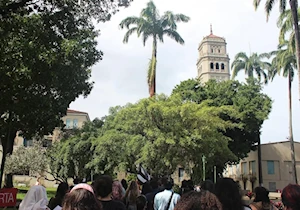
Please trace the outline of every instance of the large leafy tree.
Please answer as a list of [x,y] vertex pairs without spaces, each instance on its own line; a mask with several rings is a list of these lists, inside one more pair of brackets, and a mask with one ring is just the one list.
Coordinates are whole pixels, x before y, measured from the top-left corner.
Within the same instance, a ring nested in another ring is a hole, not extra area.
[[197,103],[201,103],[206,100],[212,100],[211,106],[231,106],[235,109],[238,110],[240,118],[238,119],[231,118],[226,115],[221,115],[222,120],[228,120],[240,124],[241,126],[228,129],[224,132],[224,135],[232,139],[228,145],[229,149],[234,153],[238,160],[244,158],[250,150],[256,148],[256,144],[260,144],[260,132],[263,122],[267,119],[271,109],[271,99],[266,95],[261,92],[262,88],[260,84],[254,80],[248,79],[248,83],[244,84],[237,81],[231,81],[217,82],[213,80],[201,85],[199,80],[189,79],[191,80],[184,81],[173,89],[173,94],[179,93],[181,96],[183,101],[192,101]]
[[152,51],[152,56],[149,63],[147,80],[148,80],[149,91],[150,97],[154,96],[156,92],[156,76],[157,54],[157,41],[164,42],[164,37],[165,35],[173,39],[180,44],[184,44],[184,40],[177,31],[177,22],[188,22],[190,18],[182,14],[175,14],[170,11],[165,12],[163,16],[160,16],[158,11],[153,1],[150,1],[147,5],[147,7],[142,10],[139,17],[129,17],[123,20],[120,24],[121,29],[126,28],[129,30],[125,34],[123,42],[126,43],[128,42],[129,38],[133,33],[137,33],[138,37],[142,36],[144,46],[149,38],[153,38]]
[[292,83],[294,76],[297,64],[296,63],[295,48],[287,41],[283,42],[285,43],[279,45],[277,50],[270,53],[270,56],[274,56],[272,60],[272,69],[269,73],[270,78],[273,80],[276,75],[281,75],[288,78],[288,88],[289,120],[289,139],[291,146],[291,150],[292,168],[293,182],[298,184],[296,166],[295,155],[294,144],[292,120]]
[[96,119],[91,122],[86,122],[82,128],[78,130],[75,130],[73,134],[67,138],[65,138],[60,141],[53,144],[52,147],[47,150],[47,156],[50,163],[49,167],[50,169],[49,173],[53,175],[56,179],[65,180],[70,177],[75,178],[89,178],[91,174],[91,169],[87,167],[87,163],[91,162],[93,157],[93,150],[92,143],[100,134],[99,130],[103,125],[103,120]]
[[[298,0],[289,0],[290,7],[293,26],[293,31],[295,35],[294,37],[295,41],[296,50],[297,70],[299,73],[300,71],[300,36],[299,27],[298,8]],[[267,19],[268,18],[274,6],[277,1],[271,0],[266,0],[265,5],[265,11],[267,15]],[[280,0],[279,3],[280,12],[283,13],[285,12],[287,3],[287,0]],[[253,0],[254,5],[255,9],[260,5],[261,1],[262,0]],[[298,74],[299,92],[299,98],[300,96],[300,74]]]
[[201,158],[203,154],[207,156],[211,157],[209,164],[213,165],[213,160],[218,158],[223,165],[228,161],[237,159],[228,148],[228,143],[231,139],[223,135],[226,129],[240,126],[230,121],[220,119],[220,112],[232,118],[239,118],[237,112],[230,107],[226,106],[215,107],[209,106],[212,101],[204,101],[199,104],[192,102],[183,102],[180,97],[175,95],[171,97],[161,95],[155,98],[144,99],[135,104],[129,104],[122,108],[117,108],[117,112],[105,120],[105,124],[102,131],[103,135],[100,136],[94,141],[95,149],[94,157],[90,165],[95,168],[97,173],[103,173],[107,171],[112,171],[117,168],[125,170],[130,172],[134,172],[137,165],[141,163],[149,170],[152,176],[171,175],[177,168],[180,165],[189,171],[193,169],[201,167]]
[[[102,52],[96,49],[96,37],[98,33],[91,22],[92,18],[102,21],[109,20],[110,16],[116,12],[119,1],[109,1],[87,0],[77,1],[69,0],[63,1],[33,0],[2,0],[0,4],[0,98],[1,102],[0,109],[0,137],[4,154],[2,159],[0,181],[4,170],[6,154],[13,152],[13,140],[17,130],[22,130],[25,137],[30,138],[35,135],[44,135],[52,132],[54,128],[61,125],[61,117],[65,115],[69,104],[80,95],[87,96],[91,91],[93,84],[90,80],[90,67],[102,58]],[[12,185],[11,179],[8,179],[7,187]],[[126,1],[120,2],[125,5]]]
[[266,72],[269,68],[270,68],[271,64],[263,60],[265,57],[264,53],[260,55],[256,53],[251,54],[249,58],[246,53],[242,52],[241,52],[236,55],[232,64],[231,67],[233,69],[232,74],[232,78],[235,78],[240,71],[244,70],[246,75],[250,78],[254,78],[254,74],[256,74],[259,81],[261,81],[261,77],[265,78],[264,79],[264,83],[267,84],[268,80],[268,76]]

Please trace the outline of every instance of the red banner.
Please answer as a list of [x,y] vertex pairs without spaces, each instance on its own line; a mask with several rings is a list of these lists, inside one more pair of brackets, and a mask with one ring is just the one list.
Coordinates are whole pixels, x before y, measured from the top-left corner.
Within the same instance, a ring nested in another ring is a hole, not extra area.
[[18,190],[17,188],[2,188],[4,189],[0,189],[0,207],[11,207],[16,205],[17,200],[16,198]]

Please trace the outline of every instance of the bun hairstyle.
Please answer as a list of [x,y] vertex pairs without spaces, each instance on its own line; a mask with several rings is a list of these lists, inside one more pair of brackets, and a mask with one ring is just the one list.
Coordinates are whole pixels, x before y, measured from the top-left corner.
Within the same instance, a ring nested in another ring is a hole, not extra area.
[[300,208],[300,186],[296,184],[290,184],[284,188],[281,195],[283,204],[288,208],[289,208],[292,210],[299,210]]
[[257,202],[270,203],[269,195],[269,191],[266,188],[262,187],[256,187],[254,191],[255,193],[255,197],[254,202]]

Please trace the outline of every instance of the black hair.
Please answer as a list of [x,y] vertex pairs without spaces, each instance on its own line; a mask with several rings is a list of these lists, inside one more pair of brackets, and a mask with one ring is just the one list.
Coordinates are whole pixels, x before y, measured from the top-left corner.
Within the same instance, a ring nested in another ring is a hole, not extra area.
[[242,201],[242,199],[239,188],[237,184],[233,179],[229,178],[222,178],[218,180],[215,187],[215,194],[218,198],[221,203],[222,203],[223,209],[224,210],[243,210],[244,208]]
[[204,180],[206,181],[202,182],[201,187],[202,190],[206,190],[210,192],[214,193],[215,184],[210,180]]
[[124,179],[122,179],[121,182],[122,185],[125,190],[127,189],[128,185],[126,180]]
[[269,193],[269,192],[266,188],[262,187],[256,187],[254,191],[255,193],[255,197],[254,202],[262,202],[264,204],[270,204]]
[[111,177],[112,176],[105,175],[103,175],[99,177],[92,185],[95,191],[96,195],[102,197],[100,198],[104,198],[106,197],[110,194],[112,193],[112,187],[113,181]]
[[136,204],[137,210],[144,210],[147,204],[147,200],[145,196],[143,195],[139,195],[141,196],[138,196],[136,200]]

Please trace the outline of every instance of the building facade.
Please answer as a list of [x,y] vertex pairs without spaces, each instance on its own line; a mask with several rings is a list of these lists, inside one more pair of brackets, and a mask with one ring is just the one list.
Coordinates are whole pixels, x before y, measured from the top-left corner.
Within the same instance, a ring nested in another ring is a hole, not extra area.
[[[62,139],[62,132],[74,129],[79,129],[83,126],[85,122],[89,122],[90,120],[88,113],[74,110],[68,109],[66,115],[62,119],[65,125],[64,129],[58,128],[60,127],[55,128],[52,134],[44,136],[43,142],[43,146],[46,147],[52,144],[52,142],[58,141]],[[38,178],[29,176],[29,174],[25,174],[23,175],[14,175],[13,180],[13,182],[20,186],[30,186],[34,185]],[[17,132],[14,143],[14,150],[15,150],[20,146],[29,146],[33,145],[33,140],[25,139]],[[40,179],[40,182],[45,186],[50,187],[52,187],[57,183],[53,181],[48,181],[44,179]],[[47,174],[47,176],[50,180],[54,178],[49,174]],[[0,158],[2,158],[2,152],[0,152]],[[0,151],[2,151],[2,147],[0,144]]]
[[230,66],[229,62],[230,60],[227,51],[226,46],[227,44],[225,39],[221,37],[217,36],[213,34],[212,27],[211,32],[208,36],[204,37],[200,44],[198,48],[199,54],[199,58],[197,62],[198,77],[202,83],[204,83],[211,79],[214,79],[218,81],[230,80]]
[[[281,190],[290,183],[292,182],[292,170],[291,153],[289,140],[284,142],[270,143],[261,145],[261,153],[263,186],[273,192]],[[227,166],[223,174],[226,177],[230,177],[240,182],[241,188],[247,188],[244,190],[253,190],[258,184],[258,155],[257,150],[249,152],[247,158],[241,160],[238,164],[234,165],[227,165]],[[300,178],[300,143],[295,141],[295,147],[296,163],[298,181]]]

